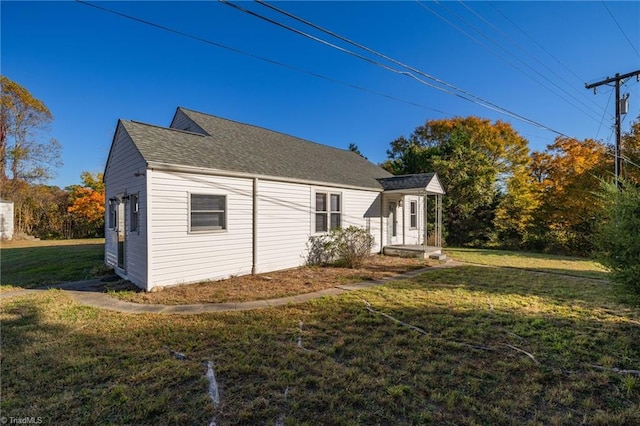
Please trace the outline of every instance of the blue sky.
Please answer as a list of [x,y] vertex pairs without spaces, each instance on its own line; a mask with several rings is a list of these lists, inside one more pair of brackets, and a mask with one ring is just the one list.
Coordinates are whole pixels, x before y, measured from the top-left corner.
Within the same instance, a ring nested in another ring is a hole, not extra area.
[[[96,2],[100,6],[305,71],[297,71],[115,15],[75,2],[1,2],[1,73],[27,88],[50,108],[55,119],[48,134],[63,143],[63,166],[49,183],[63,187],[79,182],[81,171],[100,172],[104,167],[117,120],[121,118],[168,126],[178,106],[272,129],[342,149],[354,142],[371,161],[382,162],[391,141],[431,119],[473,115],[510,122],[529,142],[531,150],[541,150],[555,138],[556,134],[444,92],[309,39],[215,1],[183,2]],[[640,69],[640,2],[430,2],[405,1],[399,2],[273,2],[276,6],[413,67],[484,100],[571,137],[613,141],[613,88],[602,86],[594,96],[583,84]],[[392,64],[312,29],[254,2],[233,3],[390,65]],[[629,95],[630,112],[623,120],[623,130],[640,114],[640,83],[632,78],[621,90]],[[311,72],[329,79],[312,77]]]

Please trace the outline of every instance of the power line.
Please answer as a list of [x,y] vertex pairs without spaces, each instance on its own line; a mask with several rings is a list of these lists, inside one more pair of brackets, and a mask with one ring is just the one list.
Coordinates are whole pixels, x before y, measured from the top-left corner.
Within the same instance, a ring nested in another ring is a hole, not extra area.
[[542,50],[546,53],[570,73],[579,80],[581,84],[586,80],[580,76],[561,61],[554,55],[538,42],[523,29],[507,16],[502,12],[491,2],[487,3],[505,19],[509,22]]
[[[375,54],[401,66],[455,90],[460,93],[452,92],[446,88],[440,87],[419,78],[410,72],[398,70],[367,57],[331,43],[300,30],[294,28],[224,0],[218,0],[222,3],[250,15],[258,18],[312,40],[353,56],[394,73],[404,75],[428,86],[484,107],[546,130],[550,131],[559,135],[566,136],[563,133],[502,107],[444,81],[436,78],[413,68],[373,50],[336,34],[334,36],[369,52]],[[308,23],[321,31],[330,32],[314,24]],[[259,3],[271,8],[276,7],[261,2]],[[300,18],[294,17],[302,22],[309,22]],[[293,18],[295,15],[289,14]]]
[[605,112],[604,112],[597,131],[596,136],[596,140],[598,137],[606,114],[606,109],[608,109],[609,105],[613,95],[613,91],[611,91],[605,108]]
[[[596,122],[600,119],[597,117],[579,107],[539,80],[503,56],[487,45],[471,35],[449,20],[445,18],[430,7],[428,7],[419,0],[414,0],[426,10],[434,14],[445,22],[452,26],[465,35],[470,38],[495,55],[509,65],[549,91]],[[570,97],[575,101],[599,115],[600,113],[570,93],[543,74],[523,61],[501,45],[458,14],[447,7],[437,0],[433,0],[436,4],[490,42],[517,61]]]
[[[552,74],[565,83],[568,87],[572,87],[580,96],[594,105],[602,109],[603,108],[590,98],[585,95],[582,91],[578,91],[577,87],[572,84],[563,77],[557,73],[545,63],[530,52],[508,34],[486,19],[462,0],[457,0],[460,4],[480,19],[491,28],[509,41],[513,45],[523,52],[539,64],[541,65]],[[606,112],[606,108],[602,110]]]
[[615,23],[626,39],[629,44],[632,48],[638,57],[640,57],[640,54],[623,29],[611,11],[606,4],[605,1],[601,0],[602,5],[603,5]]
[[616,96],[615,113],[616,142],[615,147],[615,181],[617,186],[619,186],[619,178],[622,168],[622,160],[620,156],[621,150],[621,114],[627,114],[621,111],[621,105],[620,88],[621,84],[624,84],[625,80],[633,77],[640,78],[640,70],[637,70],[621,75],[617,72],[614,78],[607,78],[601,81],[594,83],[585,85],[585,88],[590,89],[594,89],[595,93],[596,88],[602,85],[609,85],[610,83],[614,83]]
[[220,48],[242,55],[256,59],[294,71],[306,74],[313,77],[321,79],[386,98],[392,100],[410,105],[443,114],[447,116],[455,116],[455,114],[447,112],[417,103],[399,98],[380,92],[375,91],[355,84],[336,79],[311,71],[310,71],[248,52],[208,39],[178,30],[140,18],[120,12],[95,4],[81,0],[74,0],[78,3],[95,8],[102,11],[159,29],[165,31],[201,42]]

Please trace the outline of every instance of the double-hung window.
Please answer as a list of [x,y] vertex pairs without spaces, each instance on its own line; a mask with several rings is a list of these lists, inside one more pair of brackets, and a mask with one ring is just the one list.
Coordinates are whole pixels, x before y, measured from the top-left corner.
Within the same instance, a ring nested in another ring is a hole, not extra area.
[[116,227],[116,218],[117,200],[114,198],[108,200],[108,228],[111,229],[115,229]]
[[226,214],[227,208],[225,195],[195,194],[190,194],[190,232],[226,230],[227,226]]
[[315,192],[315,233],[326,232],[331,229],[339,228],[341,225],[341,213],[342,209],[341,194],[324,192]]
[[417,201],[410,201],[410,228],[412,229],[416,229],[417,227]]
[[139,232],[139,203],[138,194],[132,194],[129,196],[130,208],[130,221],[131,219],[130,230],[132,232]]

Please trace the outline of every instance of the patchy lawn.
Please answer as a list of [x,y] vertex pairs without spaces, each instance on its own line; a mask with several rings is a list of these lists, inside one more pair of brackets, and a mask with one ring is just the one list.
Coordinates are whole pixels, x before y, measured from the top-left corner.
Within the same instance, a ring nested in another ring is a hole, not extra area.
[[148,293],[137,290],[132,286],[122,291],[109,291],[109,294],[120,299],[140,303],[163,304],[171,305],[180,304],[236,302],[284,297],[312,292],[356,282],[377,280],[438,263],[431,260],[392,257],[376,255],[368,259],[362,268],[356,269],[329,267],[304,267],[252,276],[246,275],[223,280],[175,286]]
[[476,264],[518,268],[528,269],[551,273],[603,279],[608,279],[609,272],[604,266],[593,260],[584,258],[513,251],[464,248],[446,248],[445,251],[449,256],[461,261]]
[[0,266],[2,273],[0,290],[10,290],[16,287],[27,288],[33,288],[68,281],[81,280],[100,276],[108,272],[104,269],[104,239],[82,239],[78,240],[17,241],[2,241],[0,248]]
[[[394,425],[425,424],[460,425],[627,425],[640,423],[640,310],[611,293],[611,285],[604,281],[514,268],[469,265],[450,269],[433,269],[419,276],[335,297],[319,299],[303,304],[263,310],[195,315],[121,314],[78,305],[64,291],[52,290],[0,302],[1,337],[2,416],[18,418],[27,416],[42,417],[44,424],[173,424],[264,425],[371,424]],[[209,361],[215,372],[215,388],[206,376]],[[186,355],[182,359],[170,350]],[[216,405],[210,394],[219,397]]]

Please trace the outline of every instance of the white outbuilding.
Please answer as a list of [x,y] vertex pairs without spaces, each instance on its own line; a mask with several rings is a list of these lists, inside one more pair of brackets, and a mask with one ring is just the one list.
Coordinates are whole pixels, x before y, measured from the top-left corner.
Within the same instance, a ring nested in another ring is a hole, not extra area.
[[0,200],[0,240],[10,240],[13,238],[14,230],[14,203],[11,201]]

